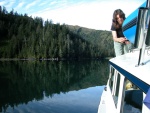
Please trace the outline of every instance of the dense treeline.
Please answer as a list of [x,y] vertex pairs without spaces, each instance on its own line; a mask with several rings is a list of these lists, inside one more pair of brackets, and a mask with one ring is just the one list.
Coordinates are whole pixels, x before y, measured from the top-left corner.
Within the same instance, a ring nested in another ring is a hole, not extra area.
[[104,57],[111,56],[111,57],[114,56],[114,52],[113,45],[112,35],[110,31],[107,31],[97,30],[85,28],[78,26],[68,26],[70,31],[71,31],[84,39],[92,44],[98,48],[95,49],[99,50],[96,52],[98,52],[100,56]]
[[[104,42],[105,43],[111,42],[110,38],[104,37],[102,38],[104,39],[99,42],[103,43],[95,44],[78,34],[69,30],[68,26],[64,25],[57,24],[53,24],[52,20],[43,21],[43,19],[39,17],[35,17],[35,18],[30,17],[26,14],[23,15],[13,11],[7,12],[6,8],[0,6],[0,58],[17,58],[21,59],[32,58],[34,59],[53,58],[93,58],[111,56],[113,55],[113,51],[112,49],[108,50],[107,45],[110,49],[111,47],[109,44],[104,46]],[[109,34],[107,34],[103,36],[107,36]]]

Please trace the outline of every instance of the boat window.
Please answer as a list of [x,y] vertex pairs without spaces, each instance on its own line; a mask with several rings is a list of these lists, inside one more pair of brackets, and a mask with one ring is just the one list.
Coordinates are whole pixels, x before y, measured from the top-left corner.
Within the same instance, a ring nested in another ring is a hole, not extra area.
[[115,69],[112,67],[110,67],[110,71],[109,80],[109,85],[112,93],[113,83],[114,79],[114,75]]
[[119,92],[120,80],[120,74],[118,72],[117,81],[116,89],[115,96],[119,97],[118,96]]
[[118,72],[116,78],[116,83],[114,95],[113,96],[114,102],[117,108],[118,98],[119,93],[120,81],[120,74]]
[[128,113],[126,112],[130,113],[129,112],[137,113],[141,113],[142,109],[143,97],[143,93],[137,86],[127,79],[125,81],[125,93],[124,102],[123,113]]

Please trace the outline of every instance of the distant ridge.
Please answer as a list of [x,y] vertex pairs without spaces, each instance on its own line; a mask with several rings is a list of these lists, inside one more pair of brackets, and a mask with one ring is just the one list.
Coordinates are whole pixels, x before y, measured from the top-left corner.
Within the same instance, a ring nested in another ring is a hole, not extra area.
[[99,50],[103,52],[101,53],[104,54],[107,56],[107,55],[110,56],[114,56],[113,41],[111,31],[101,30],[97,30],[84,27],[83,27],[76,25],[75,26],[71,25],[66,25],[69,29],[72,32],[78,35],[85,40],[93,44],[94,45],[98,45],[99,48],[100,46]]

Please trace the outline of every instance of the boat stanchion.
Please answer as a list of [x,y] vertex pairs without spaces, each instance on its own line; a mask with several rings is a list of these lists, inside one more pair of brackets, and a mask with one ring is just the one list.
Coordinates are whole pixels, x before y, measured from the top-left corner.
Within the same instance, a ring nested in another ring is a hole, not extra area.
[[139,9],[137,22],[137,26],[135,40],[134,47],[139,49],[140,51],[139,55],[138,64],[137,63],[136,67],[140,65],[144,65],[143,61],[145,52],[146,46],[145,42],[148,36],[148,32],[147,34],[148,30],[150,33],[149,28],[149,9],[147,8],[140,7]]

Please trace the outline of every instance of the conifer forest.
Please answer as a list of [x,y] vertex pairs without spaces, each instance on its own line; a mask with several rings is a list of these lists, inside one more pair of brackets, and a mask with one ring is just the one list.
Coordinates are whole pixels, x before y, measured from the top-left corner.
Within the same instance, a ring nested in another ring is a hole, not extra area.
[[110,31],[95,30],[81,27],[77,26],[73,26],[64,24],[60,25],[59,23],[55,24],[54,24],[52,20],[48,20],[44,21],[41,17],[35,17],[29,16],[26,14],[19,14],[13,10],[9,12],[8,12],[6,8],[0,6],[0,58],[3,59],[58,59],[71,59],[92,58],[96,58],[109,57],[114,56],[113,42],[112,38],[111,33]]

